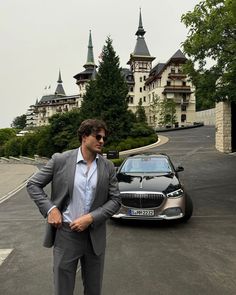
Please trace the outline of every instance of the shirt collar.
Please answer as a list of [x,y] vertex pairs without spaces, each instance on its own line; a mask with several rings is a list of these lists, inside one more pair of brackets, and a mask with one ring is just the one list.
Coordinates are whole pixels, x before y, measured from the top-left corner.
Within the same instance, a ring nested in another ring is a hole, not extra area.
[[[78,151],[77,158],[77,162],[75,163],[77,163],[81,162],[86,163],[86,162],[83,157],[81,150],[81,146]],[[96,153],[96,159],[95,157],[96,161],[97,161],[99,157],[98,153],[97,155]]]

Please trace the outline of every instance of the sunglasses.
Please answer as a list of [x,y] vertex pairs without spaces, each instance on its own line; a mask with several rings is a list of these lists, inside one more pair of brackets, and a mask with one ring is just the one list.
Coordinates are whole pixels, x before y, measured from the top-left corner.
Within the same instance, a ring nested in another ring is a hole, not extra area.
[[102,138],[104,142],[108,139],[107,138],[106,136],[103,136],[99,134],[95,135],[91,135],[95,137],[97,141],[100,141]]

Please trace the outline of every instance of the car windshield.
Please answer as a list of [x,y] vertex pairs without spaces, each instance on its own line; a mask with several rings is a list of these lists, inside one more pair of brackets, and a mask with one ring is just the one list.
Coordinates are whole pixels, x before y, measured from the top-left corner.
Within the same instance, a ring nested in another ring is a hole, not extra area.
[[139,158],[131,158],[127,159],[122,168],[120,172],[125,173],[171,173],[172,169],[169,162],[166,158],[150,157],[141,157]]

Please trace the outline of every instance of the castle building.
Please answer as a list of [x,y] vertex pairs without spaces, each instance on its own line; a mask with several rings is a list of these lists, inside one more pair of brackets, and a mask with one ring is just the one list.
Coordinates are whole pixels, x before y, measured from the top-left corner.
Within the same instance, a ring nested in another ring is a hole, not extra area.
[[[128,61],[129,68],[123,68],[122,72],[129,89],[127,100],[129,109],[135,113],[140,101],[144,107],[149,125],[155,128],[160,127],[158,104],[166,100],[173,100],[175,107],[175,127],[191,125],[195,123],[195,88],[188,76],[183,73],[182,67],[187,60],[181,50],[177,50],[169,60],[165,63],[158,63],[153,68],[152,63],[155,59],[150,53],[144,37],[146,32],[143,27],[141,11],[140,9],[139,18],[139,24],[135,35],[137,36],[135,48]],[[78,73],[74,77],[78,86],[78,95],[67,96],[62,85],[61,73],[59,72],[58,84],[54,94],[45,95],[34,105],[29,108],[27,112],[27,127],[47,125],[51,116],[57,113],[66,112],[80,107],[84,96],[86,92],[86,87],[91,79],[96,79],[97,69],[94,59],[91,31],[90,30],[87,55],[87,60],[84,66],[84,71]]]
[[158,105],[153,107],[155,103],[158,103],[166,99],[174,101],[176,110],[176,121],[175,126],[186,126],[195,122],[195,105],[196,105],[194,92],[195,90],[194,86],[188,76],[183,73],[182,67],[187,60],[180,49],[165,63],[159,63],[152,68],[152,61],[156,58],[150,55],[144,36],[145,32],[142,22],[141,10],[140,12],[138,29],[136,33],[137,38],[134,51],[130,56],[128,63],[131,68],[126,70],[126,80],[129,86],[129,93],[128,98],[129,108],[134,112],[136,111],[140,100],[143,107],[144,107],[149,125],[155,128],[159,127],[159,120]]
[[26,128],[48,125],[49,123],[49,118],[53,116],[54,114],[66,112],[70,111],[74,109],[78,109],[81,105],[82,99],[79,95],[75,95],[67,96],[64,89],[62,84],[63,82],[61,78],[61,73],[59,70],[59,77],[57,82],[57,86],[54,94],[48,94],[43,96],[39,101],[37,100],[35,105],[31,105],[27,111],[26,116]]

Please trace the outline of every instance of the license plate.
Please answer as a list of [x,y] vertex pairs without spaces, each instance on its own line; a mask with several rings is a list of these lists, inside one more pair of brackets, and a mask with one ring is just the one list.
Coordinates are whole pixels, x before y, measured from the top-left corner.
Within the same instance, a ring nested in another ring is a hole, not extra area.
[[140,209],[130,209],[129,212],[131,216],[154,216],[154,210]]

